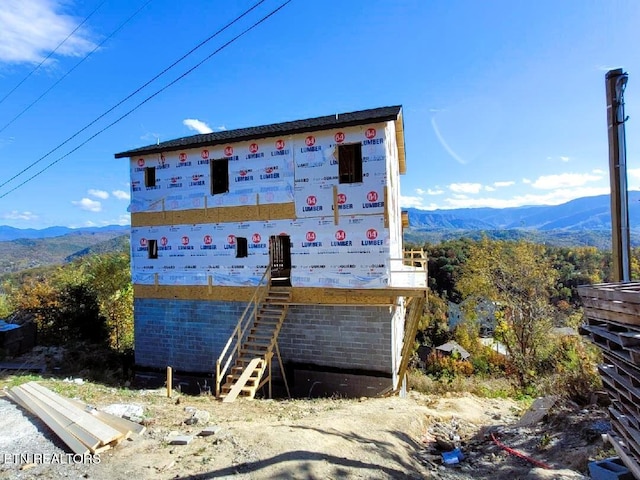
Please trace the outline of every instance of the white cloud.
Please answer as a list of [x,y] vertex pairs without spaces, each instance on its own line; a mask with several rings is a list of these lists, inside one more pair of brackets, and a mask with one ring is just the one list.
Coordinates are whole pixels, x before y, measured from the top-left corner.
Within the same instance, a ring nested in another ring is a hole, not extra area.
[[513,185],[516,183],[513,181],[496,181],[498,182],[494,182],[493,185],[494,187],[499,188],[508,187]]
[[478,193],[482,190],[482,185],[478,183],[453,183],[448,186],[451,191],[458,193]]
[[570,158],[566,156],[561,156],[559,157],[562,162],[566,162],[565,163],[570,161]]
[[523,184],[531,184],[532,182],[531,180],[527,178],[523,178],[522,181]]
[[183,124],[192,130],[196,131],[201,134],[212,133],[213,131],[206,123],[201,121],[197,119],[183,119]]
[[92,200],[88,198],[84,198],[79,201],[72,201],[71,203],[79,207],[80,209],[93,212],[99,212],[102,210],[102,206],[100,202]]
[[596,181],[602,179],[602,175],[590,173],[583,174],[569,173],[559,174],[540,176],[532,185],[534,188],[548,190],[552,190],[560,188],[574,187],[578,187],[590,182]]
[[92,189],[88,190],[88,194],[97,198],[99,198],[105,200],[109,198],[109,193],[105,191],[101,190]]
[[485,186],[484,189],[486,191],[492,192],[496,190],[496,188],[491,186]]
[[596,169],[592,170],[592,173],[598,175],[604,175],[606,172],[604,170],[600,169]]
[[408,196],[400,195],[400,203],[401,207],[406,208],[424,208],[422,205],[423,200],[421,197],[413,196]]
[[220,131],[225,131],[227,130],[226,126],[222,125],[219,126],[215,128],[217,129],[215,130]]
[[116,199],[121,200],[129,200],[130,198],[130,193],[122,190],[115,190],[111,192],[113,193],[112,194]]
[[0,5],[0,62],[15,63],[27,62],[34,63],[39,63],[63,41],[55,54],[63,56],[81,56],[94,49],[96,45],[88,39],[87,32],[81,28],[65,41],[66,37],[76,28],[79,22],[70,16],[59,12],[68,2],[60,0],[1,0]]
[[130,223],[130,216],[126,214],[125,214],[123,215],[122,215],[117,219],[115,223],[119,225],[129,225]]
[[442,188],[437,187],[434,189],[430,189],[424,190],[420,188],[418,188],[415,190],[418,195],[440,195],[445,192],[441,189]]
[[444,204],[439,205],[435,208],[447,209],[458,208],[478,208],[482,207],[499,208],[516,207],[534,205],[557,205],[577,198],[607,194],[609,193],[609,187],[580,187],[576,188],[559,189],[541,194],[530,194],[520,195],[509,198],[496,198],[492,197],[478,198],[474,198],[457,195],[451,197],[444,200]]
[[10,220],[24,220],[29,221],[34,220],[38,218],[38,216],[28,211],[21,212],[14,210],[1,216],[2,218]]

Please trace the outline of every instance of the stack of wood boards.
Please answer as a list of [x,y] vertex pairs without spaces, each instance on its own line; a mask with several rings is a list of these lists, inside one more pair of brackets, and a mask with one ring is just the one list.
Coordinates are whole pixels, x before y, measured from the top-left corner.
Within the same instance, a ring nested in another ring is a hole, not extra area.
[[618,453],[625,453],[621,457],[631,472],[640,472],[640,283],[608,283],[577,287],[584,307],[585,322],[582,327],[588,334],[591,340],[602,352],[604,362],[598,367],[602,382],[611,401],[609,409],[612,426],[615,434],[610,436]]
[[35,382],[30,382],[10,389],[6,395],[20,406],[37,416],[65,443],[74,454],[89,454],[99,453],[113,447],[123,440],[128,438],[134,433],[138,435],[144,433],[145,427],[136,423],[95,409],[79,401],[66,398],[57,394]]

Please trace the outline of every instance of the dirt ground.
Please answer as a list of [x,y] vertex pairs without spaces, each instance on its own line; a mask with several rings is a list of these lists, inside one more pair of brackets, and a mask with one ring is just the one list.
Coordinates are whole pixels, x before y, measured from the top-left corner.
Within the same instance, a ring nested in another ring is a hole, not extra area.
[[[147,431],[100,455],[100,463],[60,464],[32,464],[22,462],[14,455],[49,452],[63,454],[64,446],[45,426],[5,398],[0,398],[0,478],[25,479],[89,478],[98,480],[115,479],[194,479],[217,478],[252,479],[489,479],[496,480],[585,478],[589,461],[607,451],[600,434],[609,428],[606,411],[596,407],[584,409],[560,400],[540,422],[527,426],[516,425],[526,410],[524,405],[508,399],[485,399],[469,395],[437,397],[410,392],[407,397],[344,399],[274,400],[240,400],[234,403],[222,403],[209,396],[189,396],[175,393],[168,399],[165,390],[90,389],[87,385],[64,385],[49,380],[41,382],[46,386],[90,402],[99,409],[115,402],[141,406]],[[457,464],[444,464],[442,454],[458,446],[463,456]],[[168,440],[172,432],[194,436],[189,445],[171,445]],[[197,435],[206,426],[218,426],[216,434],[207,437]],[[516,449],[509,454],[505,447]]]

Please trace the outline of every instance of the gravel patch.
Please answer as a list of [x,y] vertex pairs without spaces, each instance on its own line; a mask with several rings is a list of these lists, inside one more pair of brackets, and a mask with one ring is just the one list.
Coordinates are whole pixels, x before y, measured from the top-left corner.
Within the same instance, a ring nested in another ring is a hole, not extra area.
[[14,479],[43,478],[87,478],[89,466],[83,463],[86,459],[75,458],[66,451],[62,442],[40,419],[16,405],[12,401],[0,397],[0,478]]

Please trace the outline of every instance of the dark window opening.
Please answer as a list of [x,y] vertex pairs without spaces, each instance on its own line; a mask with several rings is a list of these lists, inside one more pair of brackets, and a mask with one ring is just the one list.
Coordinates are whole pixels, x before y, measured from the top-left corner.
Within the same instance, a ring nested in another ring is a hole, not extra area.
[[236,237],[236,258],[248,257],[248,243],[247,238],[241,237]]
[[339,183],[357,183],[362,182],[362,147],[360,143],[355,144],[339,145],[338,150],[339,178]]
[[155,187],[156,185],[156,168],[154,167],[145,167],[145,186],[148,187]]
[[157,240],[153,239],[152,240],[148,240],[148,258],[151,259],[157,259],[158,257],[158,247]]
[[211,195],[225,193],[229,191],[228,159],[221,159],[219,160],[214,160],[210,162],[211,172]]

